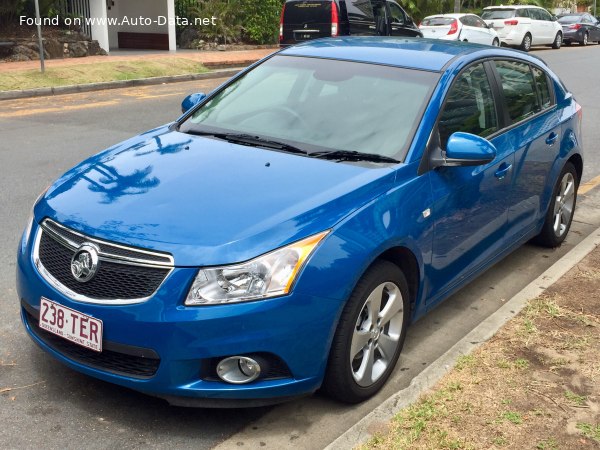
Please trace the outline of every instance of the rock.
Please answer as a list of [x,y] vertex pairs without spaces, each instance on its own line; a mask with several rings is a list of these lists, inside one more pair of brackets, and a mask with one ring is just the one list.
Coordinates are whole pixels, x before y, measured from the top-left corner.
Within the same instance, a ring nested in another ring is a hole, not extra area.
[[[35,50],[32,49],[27,46],[22,45],[18,45],[13,48],[13,57],[18,57],[20,61],[28,60],[32,60],[39,59],[39,53]],[[36,47],[37,49],[37,44]]]
[[183,49],[187,49],[198,48],[193,43],[199,39],[199,32],[196,28],[192,27],[188,27],[183,30],[180,35],[178,41],[179,47]]
[[217,48],[218,51],[226,51],[227,49],[228,48],[224,45],[218,45]]
[[57,40],[53,39],[47,39],[44,43],[44,48],[47,54],[49,59],[53,59],[62,58],[64,54],[64,48],[62,43]]
[[23,54],[14,54],[8,58],[7,57],[7,61],[12,62],[29,61],[32,59],[27,56]]
[[87,56],[88,53],[86,45],[82,42],[75,42],[69,44],[69,54],[73,57],[82,57]]
[[88,56],[101,55],[106,55],[106,53],[100,46],[98,42],[99,41],[94,40],[88,42]]

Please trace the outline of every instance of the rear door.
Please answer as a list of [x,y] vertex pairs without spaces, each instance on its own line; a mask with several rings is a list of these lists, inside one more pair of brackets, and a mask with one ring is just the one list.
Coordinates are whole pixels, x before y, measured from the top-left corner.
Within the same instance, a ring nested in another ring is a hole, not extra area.
[[331,0],[300,0],[287,2],[285,6],[283,25],[283,44],[292,44],[299,42],[331,35],[331,12],[332,4]]
[[507,143],[514,152],[515,163],[513,185],[509,198],[507,239],[513,243],[533,230],[545,214],[543,207],[545,203],[540,196],[545,190],[547,175],[558,153],[562,135],[551,82],[543,70],[523,62],[504,60],[495,61],[495,66],[502,89],[502,93],[506,107],[506,122],[510,126],[504,134]]
[[345,0],[347,15],[349,23],[349,29],[350,35],[377,35],[377,30],[373,8],[371,0]]
[[467,39],[468,41],[483,44],[491,45],[491,40],[489,32],[485,22],[478,17],[470,14],[464,16],[460,19],[464,26],[461,36],[461,40]]

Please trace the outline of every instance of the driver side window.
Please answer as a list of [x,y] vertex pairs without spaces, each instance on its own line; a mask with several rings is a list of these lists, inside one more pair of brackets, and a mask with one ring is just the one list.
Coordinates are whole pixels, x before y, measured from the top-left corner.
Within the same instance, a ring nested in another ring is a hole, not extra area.
[[394,2],[388,2],[392,23],[399,24],[404,24],[405,22],[405,18],[404,13],[400,7]]
[[483,64],[475,64],[464,71],[457,78],[450,89],[438,125],[441,147],[445,149],[448,138],[455,132],[465,132],[484,137],[491,135],[498,130],[498,121],[492,91]]

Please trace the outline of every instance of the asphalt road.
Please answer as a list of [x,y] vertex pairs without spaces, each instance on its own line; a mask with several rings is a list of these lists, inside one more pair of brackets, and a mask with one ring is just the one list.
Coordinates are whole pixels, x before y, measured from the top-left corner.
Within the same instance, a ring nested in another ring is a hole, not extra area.
[[[563,247],[554,251],[525,246],[489,271],[410,329],[408,339],[396,373],[378,397],[360,406],[347,407],[316,396],[279,406],[249,410],[210,410],[174,408],[159,400],[83,376],[64,367],[42,352],[27,338],[19,320],[19,308],[14,288],[15,250],[31,206],[40,191],[64,171],[84,158],[130,136],[178,117],[180,101],[187,93],[212,90],[223,79],[0,103],[0,200],[2,224],[0,231],[0,345],[0,448],[165,448],[210,448],[220,444],[222,448],[287,448],[322,448],[390,394],[408,385],[413,377],[472,329],[600,224],[597,201],[593,198],[582,199],[571,235]],[[547,61],[574,93],[584,109],[584,136],[587,152],[584,182],[600,174],[600,158],[593,148],[600,138],[600,93],[591,74],[600,73],[600,45],[584,48],[566,48],[558,51],[546,50],[534,52]]]

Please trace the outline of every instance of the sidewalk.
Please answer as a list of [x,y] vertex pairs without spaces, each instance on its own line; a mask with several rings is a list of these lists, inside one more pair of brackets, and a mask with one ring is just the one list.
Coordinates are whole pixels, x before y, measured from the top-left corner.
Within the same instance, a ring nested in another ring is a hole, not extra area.
[[[151,59],[180,58],[187,59],[201,63],[208,68],[231,66],[242,67],[260,59],[277,50],[276,46],[274,48],[250,50],[228,51],[208,51],[180,50],[176,52],[160,51],[129,51],[123,50],[113,51],[107,56],[92,56],[81,58],[72,58],[45,60],[46,68],[58,68],[66,66],[82,66],[104,62],[131,61],[139,61]],[[40,69],[40,61],[25,61],[23,62],[0,62],[0,73],[34,69]]]

